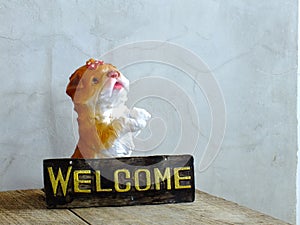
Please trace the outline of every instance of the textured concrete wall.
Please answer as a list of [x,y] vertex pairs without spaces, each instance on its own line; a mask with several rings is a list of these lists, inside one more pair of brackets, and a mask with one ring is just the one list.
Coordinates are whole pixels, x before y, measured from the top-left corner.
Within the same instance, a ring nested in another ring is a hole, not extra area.
[[[42,188],[42,159],[53,157],[67,157],[72,153],[76,140],[75,116],[72,112],[72,103],[65,94],[65,88],[70,74],[90,57],[99,57],[104,53],[120,45],[136,41],[157,40],[172,42],[192,51],[200,57],[210,68],[223,92],[227,110],[227,127],[223,145],[220,153],[209,169],[201,173],[197,170],[197,187],[212,194],[217,195],[290,222],[295,222],[295,183],[297,140],[296,99],[297,63],[297,0],[260,1],[218,0],[182,1],[117,1],[19,1],[0,1],[0,63],[1,67],[0,130],[0,190],[35,188]],[[122,69],[131,81],[155,75],[175,82],[191,100],[199,116],[199,139],[194,154],[198,165],[209,137],[211,126],[209,107],[202,90],[194,84],[193,79],[176,68],[156,63],[146,63],[128,66]],[[162,118],[168,127],[168,131],[164,144],[145,154],[171,153],[180,135],[177,131],[180,119],[175,107],[157,98],[149,98],[148,101],[139,103],[154,115]],[[172,97],[181,99],[180,95]]]

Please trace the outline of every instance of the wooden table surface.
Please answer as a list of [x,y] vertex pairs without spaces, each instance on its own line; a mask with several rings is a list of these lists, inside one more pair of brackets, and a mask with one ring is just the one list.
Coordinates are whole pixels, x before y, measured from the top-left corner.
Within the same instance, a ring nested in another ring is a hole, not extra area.
[[0,224],[96,224],[103,224],[107,225],[116,224],[132,224],[136,225],[141,224],[200,224],[208,225],[241,224],[264,224],[273,225],[288,224],[263,214],[243,207],[236,204],[207,194],[199,191],[196,192],[196,201],[192,203],[171,204],[159,205],[129,206],[123,207],[106,207],[67,209],[47,209],[46,207],[43,190],[25,190],[23,191],[18,191],[0,192]]

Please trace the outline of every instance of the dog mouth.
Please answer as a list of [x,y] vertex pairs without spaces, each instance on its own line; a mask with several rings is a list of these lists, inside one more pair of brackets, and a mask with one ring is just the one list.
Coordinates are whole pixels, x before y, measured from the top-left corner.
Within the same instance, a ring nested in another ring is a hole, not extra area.
[[125,87],[123,85],[121,82],[117,81],[114,85],[113,90],[120,90]]
[[106,81],[99,94],[99,98],[103,100],[105,99],[107,100],[115,96],[114,98],[122,92],[128,92],[129,82],[125,77],[123,77],[120,79],[110,78]]

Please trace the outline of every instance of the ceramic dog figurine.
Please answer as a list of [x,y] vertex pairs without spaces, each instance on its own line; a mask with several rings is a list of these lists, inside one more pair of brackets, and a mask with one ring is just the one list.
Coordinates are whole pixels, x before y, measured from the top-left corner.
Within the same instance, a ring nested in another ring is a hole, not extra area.
[[134,147],[132,137],[142,129],[146,127],[147,121],[152,117],[146,110],[138,108],[134,108],[130,110],[126,107],[125,103],[127,99],[127,94],[129,90],[129,81],[116,67],[99,60],[89,59],[85,65],[77,69],[70,77],[66,92],[71,98],[74,104],[74,109],[78,114],[79,138],[78,143],[74,152],[71,158],[102,158],[113,157],[130,156]]

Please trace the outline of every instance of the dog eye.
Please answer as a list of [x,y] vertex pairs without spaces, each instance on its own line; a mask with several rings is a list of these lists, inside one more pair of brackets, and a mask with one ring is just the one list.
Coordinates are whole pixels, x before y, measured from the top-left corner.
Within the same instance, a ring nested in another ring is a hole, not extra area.
[[95,84],[99,83],[99,82],[98,78],[94,77],[92,80],[92,83]]

